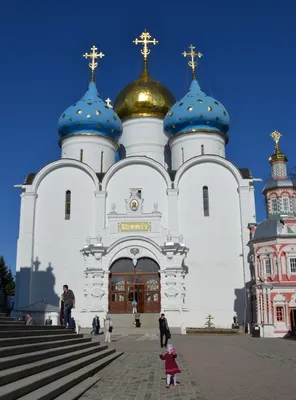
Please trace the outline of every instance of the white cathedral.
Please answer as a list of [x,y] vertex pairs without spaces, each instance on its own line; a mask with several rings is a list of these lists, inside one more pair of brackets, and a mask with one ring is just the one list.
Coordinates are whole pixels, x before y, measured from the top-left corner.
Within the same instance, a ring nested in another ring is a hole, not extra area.
[[58,122],[59,142],[61,150],[61,158],[42,167],[37,173],[29,174],[21,187],[21,206],[19,238],[17,248],[17,285],[15,307],[19,309],[43,300],[58,307],[63,284],[67,284],[74,291],[76,298],[74,317],[83,328],[89,326],[95,315],[132,313],[132,301],[136,299],[139,313],[155,313],[155,319],[161,311],[166,314],[170,326],[184,331],[188,327],[204,327],[210,314],[215,327],[229,328],[236,313],[240,323],[248,323],[248,292],[250,273],[248,258],[249,224],[255,223],[254,179],[247,168],[240,169],[227,160],[224,150],[228,141],[229,117],[222,103],[202,92],[195,75],[197,60],[202,54],[196,53],[193,45],[185,55],[194,74],[189,90],[180,101],[176,101],[172,93],[160,83],[152,79],[148,71],[149,46],[158,43],[145,31],[134,43],[143,46],[141,50],[144,60],[142,74],[119,93],[113,105],[100,99],[94,77],[95,69],[103,55],[95,46],[83,56],[90,59],[92,77],[88,89],[81,99],[65,110]]

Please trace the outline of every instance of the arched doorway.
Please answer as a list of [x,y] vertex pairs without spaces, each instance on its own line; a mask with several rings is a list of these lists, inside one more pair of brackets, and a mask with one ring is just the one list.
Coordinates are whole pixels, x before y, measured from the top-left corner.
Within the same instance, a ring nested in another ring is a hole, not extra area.
[[138,313],[160,313],[160,277],[158,264],[153,260],[149,258],[140,258],[137,263],[135,268],[132,260],[128,258],[122,258],[115,261],[110,268],[109,281],[109,313],[132,313],[132,302],[135,297],[138,304]]

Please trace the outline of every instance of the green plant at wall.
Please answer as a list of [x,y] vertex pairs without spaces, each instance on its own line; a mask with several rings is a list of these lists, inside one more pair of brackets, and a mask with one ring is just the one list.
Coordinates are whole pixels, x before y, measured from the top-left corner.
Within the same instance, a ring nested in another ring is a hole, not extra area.
[[15,291],[15,280],[13,275],[11,271],[7,266],[6,264],[3,256],[0,256],[0,293],[1,299],[4,304],[6,304],[7,298],[9,296],[10,296],[14,295]]

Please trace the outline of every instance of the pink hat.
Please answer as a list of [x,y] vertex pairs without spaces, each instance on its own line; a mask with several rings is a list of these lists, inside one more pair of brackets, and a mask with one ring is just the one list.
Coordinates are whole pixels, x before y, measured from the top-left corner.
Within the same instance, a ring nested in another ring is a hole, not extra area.
[[168,344],[167,347],[168,353],[172,354],[173,353],[175,352],[174,348],[172,344]]

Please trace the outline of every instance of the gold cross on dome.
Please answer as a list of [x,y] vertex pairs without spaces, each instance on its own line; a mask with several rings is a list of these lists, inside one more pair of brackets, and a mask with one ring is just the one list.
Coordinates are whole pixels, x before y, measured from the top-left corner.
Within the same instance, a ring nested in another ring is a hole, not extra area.
[[113,108],[111,104],[111,99],[109,98],[108,97],[105,101],[107,105],[109,108]]
[[144,61],[147,61],[147,57],[150,53],[152,51],[148,48],[148,44],[152,44],[155,45],[159,42],[154,38],[155,39],[151,39],[151,35],[146,30],[140,35],[140,39],[137,38],[132,42],[136,44],[136,45],[141,44],[143,45],[143,49],[141,49],[141,53],[144,57]]
[[196,57],[200,58],[204,55],[200,52],[197,52],[197,53],[193,50],[195,50],[195,46],[191,45],[189,46],[190,52],[187,52],[185,51],[181,54],[185,57],[190,57],[188,64],[192,69],[192,75],[194,80],[196,78],[195,71],[198,64],[196,58]]
[[279,148],[279,141],[282,135],[282,134],[277,131],[275,131],[270,134],[270,135],[274,141],[275,143],[275,147],[277,151]]
[[98,49],[94,46],[91,49],[92,53],[86,53],[82,56],[86,59],[91,58],[91,62],[88,64],[92,72],[91,79],[93,82],[94,80],[94,72],[98,65],[98,62],[95,61],[99,58],[103,58],[105,56],[102,52],[98,53],[97,52]]

